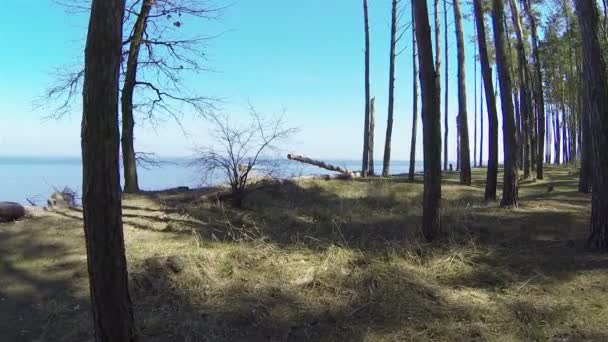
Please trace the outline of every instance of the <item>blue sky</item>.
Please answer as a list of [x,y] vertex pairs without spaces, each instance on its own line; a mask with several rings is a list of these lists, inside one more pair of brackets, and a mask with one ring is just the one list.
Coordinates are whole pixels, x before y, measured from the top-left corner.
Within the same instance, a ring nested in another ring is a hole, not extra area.
[[[225,98],[221,110],[228,113],[236,120],[246,117],[248,103],[252,103],[259,111],[269,114],[278,113],[285,109],[288,123],[301,129],[285,149],[320,158],[358,159],[361,155],[363,122],[363,43],[362,6],[359,0],[321,1],[237,0],[217,22],[188,23],[187,32],[208,35],[223,34],[207,46],[208,66],[215,71],[194,75],[187,79],[188,86],[206,95]],[[76,156],[80,154],[80,111],[77,107],[72,113],[58,121],[43,119],[47,112],[43,109],[34,109],[33,103],[53,81],[52,68],[77,63],[81,55],[86,33],[87,15],[66,14],[62,8],[46,0],[3,1],[3,9],[0,13],[0,39],[4,47],[0,57],[0,155]],[[390,1],[370,0],[372,94],[376,97],[376,159],[382,159],[387,112],[390,11]],[[178,125],[170,121],[155,127],[141,122],[136,128],[136,149],[168,156],[191,155],[194,146],[209,144],[207,122],[186,113],[184,121],[188,134],[184,137]],[[402,160],[409,157],[412,98],[411,35],[408,31],[399,45],[403,52],[397,59],[395,115],[392,158]],[[453,30],[453,16],[450,9],[449,19],[450,51],[450,158],[455,158],[456,72],[455,37]],[[469,43],[474,30],[471,20],[467,19],[464,26],[467,45],[467,81],[470,137],[473,149],[473,84],[474,68],[479,66],[473,59],[474,45]],[[420,123],[419,130],[418,158],[422,157]],[[410,21],[408,2],[404,21]],[[466,3],[463,7],[464,14],[471,13]]]

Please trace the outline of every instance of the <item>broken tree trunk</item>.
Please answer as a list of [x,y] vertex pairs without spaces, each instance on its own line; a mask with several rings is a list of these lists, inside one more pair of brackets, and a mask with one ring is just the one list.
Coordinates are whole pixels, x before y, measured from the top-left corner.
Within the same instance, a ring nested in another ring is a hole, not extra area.
[[21,205],[14,202],[0,202],[0,222],[8,222],[16,220],[21,218],[26,215],[25,208]]
[[351,177],[358,177],[358,173],[356,173],[346,168],[325,163],[326,162],[314,160],[303,156],[292,154],[288,154],[287,157],[288,159],[312,165],[328,170],[337,172],[348,175]]

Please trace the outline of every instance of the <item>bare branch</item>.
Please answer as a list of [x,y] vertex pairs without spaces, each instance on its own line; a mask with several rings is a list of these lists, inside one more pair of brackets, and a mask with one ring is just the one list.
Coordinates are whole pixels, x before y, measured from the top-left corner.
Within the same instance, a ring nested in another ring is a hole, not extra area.
[[219,151],[213,148],[207,147],[198,149],[192,166],[201,172],[203,176],[209,180],[213,179],[219,173],[227,180],[232,192],[234,203],[240,205],[247,190],[254,182],[268,179],[277,171],[278,163],[278,158],[271,158],[266,155],[270,152],[279,152],[279,144],[292,136],[297,130],[293,128],[286,127],[282,117],[268,119],[256,111],[254,107],[250,105],[250,113],[251,119],[249,123],[244,125],[236,125],[230,122],[227,116],[213,116],[212,121],[214,125],[212,135],[220,146]]

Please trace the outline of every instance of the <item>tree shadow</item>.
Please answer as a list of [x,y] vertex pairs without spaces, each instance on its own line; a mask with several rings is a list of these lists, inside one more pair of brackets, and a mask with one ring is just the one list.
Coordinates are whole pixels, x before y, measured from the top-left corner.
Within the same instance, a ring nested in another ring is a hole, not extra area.
[[[91,337],[90,306],[86,290],[88,289],[86,263],[81,256],[82,248],[75,248],[57,239],[48,239],[48,234],[43,231],[48,228],[48,222],[40,219],[30,219],[27,224],[35,229],[22,229],[24,222],[0,225],[0,335],[4,341],[85,340]],[[63,228],[67,231],[61,234],[82,234],[82,226],[65,224]]]

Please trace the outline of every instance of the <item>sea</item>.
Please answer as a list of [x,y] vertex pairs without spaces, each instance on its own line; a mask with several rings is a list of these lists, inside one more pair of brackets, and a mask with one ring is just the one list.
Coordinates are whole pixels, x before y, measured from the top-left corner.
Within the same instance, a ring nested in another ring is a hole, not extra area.
[[[35,203],[37,205],[44,205],[51,194],[56,191],[60,191],[67,187],[75,191],[77,195],[81,195],[82,183],[82,165],[80,157],[62,157],[0,156],[0,201],[10,201],[25,204]],[[184,186],[192,188],[220,184],[226,181],[221,174],[207,175],[203,176],[203,172],[191,166],[191,159],[186,157],[172,158],[164,158],[154,167],[139,167],[138,173],[141,190],[160,190]],[[276,175],[281,178],[289,178],[298,176],[331,174],[332,172],[314,166],[293,161],[279,161]],[[322,160],[330,164],[345,167],[351,170],[361,170],[361,160],[330,160]],[[391,162],[390,170],[392,174],[406,173],[409,169],[409,161],[403,160],[396,160]],[[382,161],[375,161],[376,174],[381,174]],[[416,165],[416,171],[422,170],[422,162],[418,161]]]

